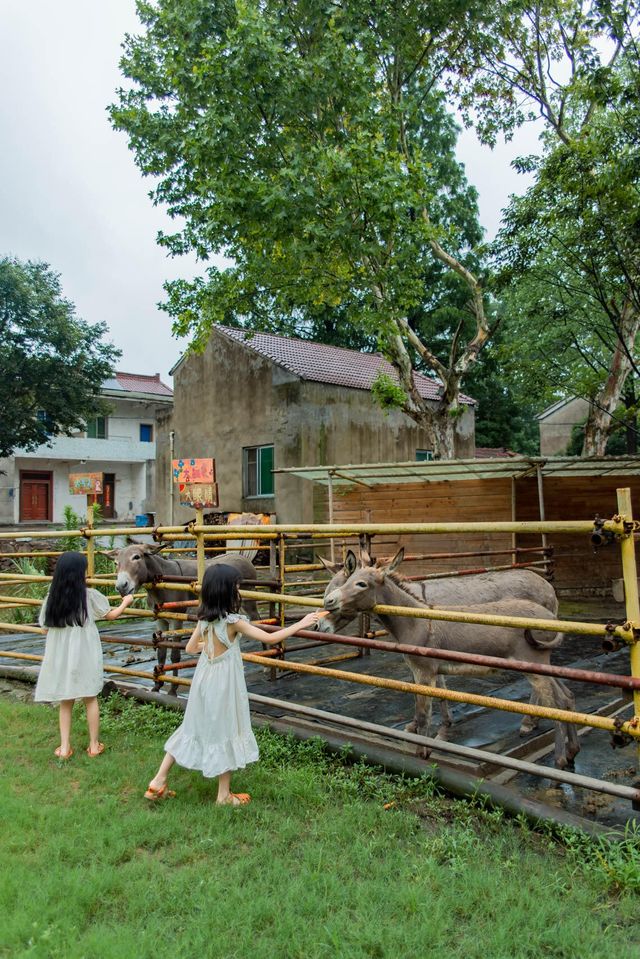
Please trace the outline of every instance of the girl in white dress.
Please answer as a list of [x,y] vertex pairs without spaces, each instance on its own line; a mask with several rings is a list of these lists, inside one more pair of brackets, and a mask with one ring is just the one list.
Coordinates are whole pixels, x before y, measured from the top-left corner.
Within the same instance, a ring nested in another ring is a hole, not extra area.
[[317,622],[327,612],[316,610],[291,626],[269,633],[249,623],[245,617],[238,614],[241,602],[238,588],[240,576],[234,568],[223,563],[207,567],[201,587],[201,604],[197,612],[198,622],[186,646],[187,653],[202,651],[192,681],[183,723],[165,743],[165,756],[156,775],[151,781],[144,797],[152,801],[176,795],[166,787],[168,773],[175,762],[184,767],[201,771],[206,778],[218,777],[217,804],[243,805],[250,801],[249,794],[235,794],[230,791],[231,772],[257,760],[259,755],[251,724],[248,696],[238,638],[240,634],[267,644],[275,644],[296,632]]
[[69,759],[73,753],[70,741],[73,702],[78,698],[84,698],[90,740],[87,752],[92,758],[104,752],[104,744],[99,741],[99,710],[97,696],[103,685],[102,647],[95,620],[115,620],[133,601],[133,595],[125,596],[119,607],[112,609],[106,596],[86,586],[87,561],[85,555],[77,552],[65,552],[58,559],[49,591],[40,610],[39,625],[46,628],[46,645],[34,696],[36,702],[59,702],[60,745],[54,752],[59,759]]

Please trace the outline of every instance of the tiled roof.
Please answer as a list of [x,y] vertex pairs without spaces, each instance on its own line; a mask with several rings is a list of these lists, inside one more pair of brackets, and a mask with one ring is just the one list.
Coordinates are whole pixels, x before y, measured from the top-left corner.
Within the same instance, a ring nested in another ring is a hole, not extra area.
[[[305,380],[366,390],[371,389],[378,373],[382,371],[397,382],[398,377],[390,363],[379,354],[369,354],[301,339],[260,332],[250,332],[240,329],[218,326],[218,330],[292,373]],[[418,373],[414,373],[414,378],[419,394],[426,399],[437,400],[441,393],[440,384]],[[461,394],[461,402],[472,405],[475,400]]]
[[159,374],[152,375],[134,374],[122,372],[116,372],[114,378],[107,381],[104,385],[105,389],[120,390],[128,392],[152,394],[169,397],[173,396],[173,392],[171,388],[161,382]]

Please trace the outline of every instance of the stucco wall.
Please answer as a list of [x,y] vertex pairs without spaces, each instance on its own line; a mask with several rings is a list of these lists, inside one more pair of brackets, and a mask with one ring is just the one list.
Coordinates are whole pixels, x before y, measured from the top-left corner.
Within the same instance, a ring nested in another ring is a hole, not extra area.
[[556,410],[539,420],[540,444],[540,452],[542,456],[551,456],[564,454],[572,435],[573,427],[585,421],[589,412],[589,401],[579,398],[574,398]]
[[[244,498],[242,487],[242,449],[246,447],[274,444],[275,468],[323,464],[415,460],[416,449],[432,449],[431,436],[398,411],[383,415],[368,391],[303,381],[242,345],[215,331],[204,353],[188,355],[174,372],[174,414],[158,420],[157,443],[157,521],[163,523],[169,520],[168,476],[170,467],[169,430],[175,430],[175,457],[213,457],[216,461],[221,509],[275,512],[282,523],[313,520],[313,486],[298,479],[275,475],[275,497]],[[474,456],[474,412],[468,409],[458,422],[459,457]],[[174,521],[181,522],[193,515],[193,510],[180,507],[174,494]]]

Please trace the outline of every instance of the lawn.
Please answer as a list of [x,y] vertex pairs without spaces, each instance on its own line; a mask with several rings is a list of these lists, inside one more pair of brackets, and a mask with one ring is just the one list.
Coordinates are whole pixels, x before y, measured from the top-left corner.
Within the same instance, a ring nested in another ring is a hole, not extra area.
[[211,959],[337,959],[429,957],[480,959],[640,956],[640,840],[634,836],[621,846],[609,847],[576,834],[542,835],[497,813],[437,795],[426,781],[384,776],[361,764],[352,767],[326,754],[320,743],[300,744],[265,730],[258,732],[264,760],[235,777],[234,789],[252,792],[252,805],[239,809],[215,807],[213,783],[180,769],[172,779],[178,798],[156,805],[147,805],[141,795],[161,756],[164,738],[180,719],[176,714],[114,698],[103,705],[106,754],[92,761],[82,751],[87,731],[79,714],[74,720],[75,756],[66,764],[52,758],[58,716],[52,708],[31,705],[0,697],[2,738],[0,807],[4,832],[0,897],[0,955],[97,959],[205,957]]

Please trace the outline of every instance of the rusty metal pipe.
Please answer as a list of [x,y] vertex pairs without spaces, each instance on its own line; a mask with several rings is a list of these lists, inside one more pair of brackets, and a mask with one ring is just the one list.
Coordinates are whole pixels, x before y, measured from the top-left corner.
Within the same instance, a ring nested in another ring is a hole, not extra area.
[[[326,642],[348,645],[411,656],[431,658],[454,662],[483,666],[493,669],[502,669],[595,683],[631,690],[640,689],[640,679],[629,676],[522,661],[427,647],[416,646],[359,637],[350,637],[339,634],[321,633]],[[295,635],[313,639],[314,633],[308,630],[299,630]],[[266,631],[273,631],[276,627],[264,627]]]

